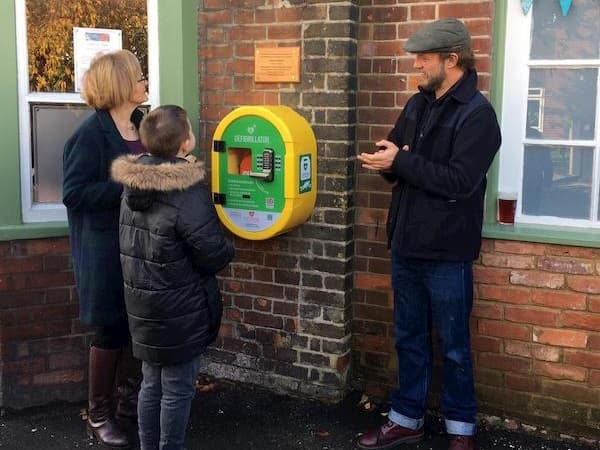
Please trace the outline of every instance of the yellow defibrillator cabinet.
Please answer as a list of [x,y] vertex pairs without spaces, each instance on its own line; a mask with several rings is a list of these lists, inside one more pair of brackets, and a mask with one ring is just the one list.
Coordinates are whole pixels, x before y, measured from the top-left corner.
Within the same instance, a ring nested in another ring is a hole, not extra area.
[[304,222],[310,217],[316,201],[316,139],[308,122],[291,108],[284,106],[242,106],[229,113],[219,124],[213,136],[212,160],[212,184],[213,198],[219,218],[228,229],[240,237],[251,240],[263,240],[285,232]]

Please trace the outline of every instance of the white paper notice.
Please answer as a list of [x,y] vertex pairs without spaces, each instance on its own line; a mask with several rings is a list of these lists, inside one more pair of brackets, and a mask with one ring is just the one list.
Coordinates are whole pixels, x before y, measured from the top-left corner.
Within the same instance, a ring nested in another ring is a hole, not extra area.
[[74,57],[75,81],[75,92],[80,92],[80,88],[82,76],[88,68],[93,57],[99,53],[103,53],[122,49],[122,31],[114,29],[86,28],[75,27],[73,29]]

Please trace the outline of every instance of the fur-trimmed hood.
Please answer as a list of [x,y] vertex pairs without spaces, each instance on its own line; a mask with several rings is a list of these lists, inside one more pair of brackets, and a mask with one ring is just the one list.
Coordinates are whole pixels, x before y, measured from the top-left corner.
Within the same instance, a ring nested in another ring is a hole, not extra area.
[[203,162],[194,162],[181,158],[165,159],[145,154],[140,156],[136,155],[127,155],[117,158],[111,166],[111,176],[113,180],[124,185],[126,202],[134,210],[143,210],[149,207],[158,193],[165,193],[173,191],[183,191],[204,180],[206,174]]
[[113,163],[111,169],[111,177],[116,181],[131,189],[148,190],[163,192],[178,190],[184,190],[203,180],[205,176],[204,164],[200,162],[190,162],[181,158],[163,159],[147,155],[128,155],[117,158]]

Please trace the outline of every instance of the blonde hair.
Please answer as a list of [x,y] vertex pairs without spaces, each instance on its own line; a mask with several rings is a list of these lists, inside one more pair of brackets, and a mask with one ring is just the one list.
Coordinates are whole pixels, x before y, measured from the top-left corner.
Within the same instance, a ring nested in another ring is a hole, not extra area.
[[121,105],[130,99],[138,81],[141,75],[141,66],[136,56],[128,50],[119,50],[113,52],[105,53],[94,57],[83,77],[81,96],[88,105],[98,109],[111,109]]

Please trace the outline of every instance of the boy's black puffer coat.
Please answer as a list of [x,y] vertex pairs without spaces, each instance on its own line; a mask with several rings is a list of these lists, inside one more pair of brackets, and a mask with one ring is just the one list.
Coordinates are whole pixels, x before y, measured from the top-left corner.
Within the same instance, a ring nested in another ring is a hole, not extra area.
[[140,157],[128,156],[119,158],[113,163],[111,172],[114,180],[124,185],[124,195],[121,205],[119,232],[126,307],[132,338],[134,356],[144,361],[166,365],[186,362],[201,353],[217,336],[222,312],[221,296],[215,274],[232,260],[234,253],[233,245],[224,235],[207,187],[203,182],[205,171],[201,163],[192,163],[180,158],[165,159],[144,155]]

